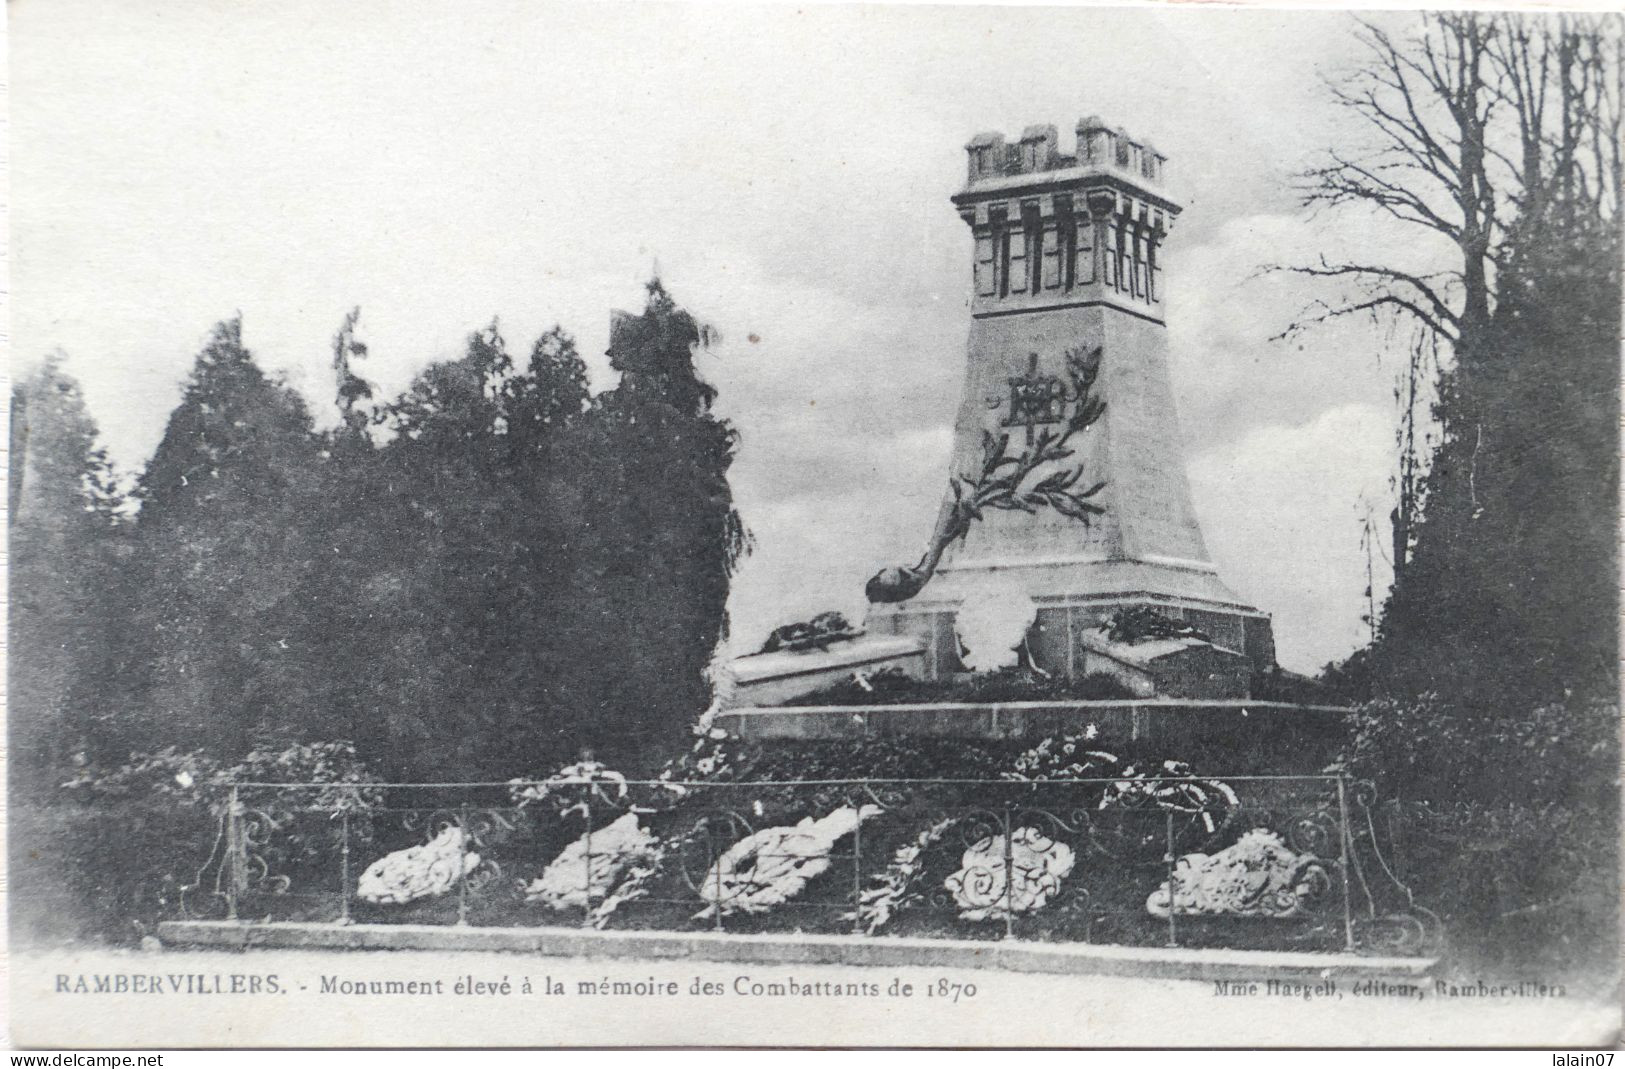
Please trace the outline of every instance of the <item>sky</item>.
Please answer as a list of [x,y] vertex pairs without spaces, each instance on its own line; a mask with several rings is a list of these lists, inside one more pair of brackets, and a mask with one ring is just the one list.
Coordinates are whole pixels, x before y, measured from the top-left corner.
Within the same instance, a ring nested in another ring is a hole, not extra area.
[[[1170,191],[1186,206],[1166,246],[1173,379],[1193,495],[1213,559],[1231,588],[1273,615],[1281,663],[1304,672],[1347,654],[1364,638],[1368,563],[1360,532],[1368,507],[1386,532],[1395,421],[1393,340],[1379,323],[1353,322],[1272,342],[1317,291],[1264,266],[1399,246],[1368,220],[1308,216],[1290,180],[1329,146],[1355,137],[1321,85],[1358,59],[1349,16],[1321,12],[997,7],[286,2],[270,5],[16,0],[11,6],[13,368],[60,348],[120,466],[138,471],[156,445],[192,360],[215,321],[242,313],[246,343],[331,421],[330,339],[348,309],[360,305],[370,375],[392,394],[430,361],[458,356],[468,333],[497,317],[516,352],[556,322],[576,334],[599,389],[614,382],[603,356],[611,308],[640,308],[643,282],[657,270],[677,299],[723,335],[698,361],[743,438],[732,485],[757,547],[736,578],[729,610],[741,652],[774,626],[834,608],[861,619],[865,577],[921,553],[943,488],[969,324],[970,237],[948,200],[964,181],[964,143],[976,132],[1055,123],[1068,150],[1075,120],[1095,112],[1168,155]],[[1389,569],[1377,554],[1378,598]]]

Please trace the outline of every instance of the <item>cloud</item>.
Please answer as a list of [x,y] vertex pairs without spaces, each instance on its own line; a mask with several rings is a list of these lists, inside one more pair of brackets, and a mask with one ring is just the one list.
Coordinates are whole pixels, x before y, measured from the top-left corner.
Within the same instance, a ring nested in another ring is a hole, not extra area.
[[[1187,205],[1169,245],[1173,370],[1188,456],[1258,462],[1237,452],[1257,434],[1310,425],[1327,409],[1382,412],[1390,382],[1374,358],[1382,340],[1349,326],[1289,346],[1267,341],[1310,297],[1300,279],[1249,280],[1261,264],[1379,239],[1300,218],[1284,177],[1341,137],[1337,110],[1315,96],[1316,70],[1349,54],[1343,14],[843,5],[422,4],[409,20],[379,0],[337,6],[297,0],[247,13],[214,5],[140,6],[65,0],[12,11],[14,351],[28,359],[61,345],[119,464],[138,469],[158,441],[192,359],[214,321],[243,312],[246,339],[268,369],[283,371],[321,414],[331,406],[330,338],[347,310],[361,304],[369,374],[388,397],[429,361],[457,355],[467,334],[498,315],[516,353],[555,322],[573,330],[601,388],[609,309],[634,308],[656,263],[679,301],[722,328],[726,341],[700,363],[743,436],[734,488],[760,548],[738,577],[733,605],[741,632],[834,605],[862,613],[861,583],[879,565],[918,557],[945,483],[949,433],[964,369],[969,236],[948,198],[964,177],[962,146],[971,132],[1053,121],[1063,131],[1089,111],[1151,139],[1170,156],[1170,191]],[[1283,563],[1238,553],[1226,574],[1284,614],[1300,595],[1266,588]],[[1057,42],[1088,41],[1089,63],[1056,65]],[[1359,613],[1347,610],[1329,625],[1341,644]],[[1222,512],[1208,522],[1216,545],[1233,522]],[[1342,538],[1342,514],[1317,537]]]
[[1378,528],[1373,549],[1378,583],[1373,593],[1380,606],[1390,570],[1383,555],[1390,495],[1387,483],[1392,464],[1392,420],[1384,408],[1355,404],[1333,408],[1304,423],[1254,427],[1236,441],[1199,453],[1188,466],[1192,492],[1211,556],[1233,590],[1273,616],[1279,662],[1293,670],[1313,672],[1328,661],[1345,656],[1367,637],[1364,623],[1367,556],[1361,545],[1361,524],[1369,502]]
[[1332,297],[1331,290],[1292,274],[1263,272],[1269,264],[1316,264],[1323,249],[1336,249],[1338,256],[1382,262],[1382,253],[1367,230],[1352,224],[1307,226],[1300,217],[1281,214],[1250,214],[1228,221],[1206,243],[1171,248],[1169,315],[1171,365],[1183,434],[1190,450],[1201,450],[1234,440],[1257,426],[1300,421],[1319,411],[1349,404],[1380,406],[1389,404],[1397,365],[1386,362],[1388,330],[1374,328],[1369,317],[1353,317],[1324,324],[1289,340],[1274,340],[1318,297]]

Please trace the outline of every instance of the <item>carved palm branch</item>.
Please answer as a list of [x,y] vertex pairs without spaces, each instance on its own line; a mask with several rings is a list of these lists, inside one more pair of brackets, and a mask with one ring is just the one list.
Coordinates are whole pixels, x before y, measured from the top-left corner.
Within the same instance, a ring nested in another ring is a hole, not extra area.
[[1086,351],[1079,347],[1065,354],[1069,384],[1068,398],[1075,406],[1059,432],[1045,427],[1021,453],[1009,455],[1009,434],[982,433],[982,462],[976,476],[958,475],[948,480],[952,503],[944,510],[929,547],[916,566],[886,568],[869,579],[865,593],[871,602],[896,603],[912,599],[931,578],[947,548],[964,537],[988,509],[1036,513],[1047,507],[1086,526],[1106,511],[1091,500],[1107,485],[1103,480],[1079,489],[1084,474],[1082,465],[1058,469],[1029,484],[1029,480],[1042,466],[1070,460],[1074,454],[1069,444],[1074,435],[1094,425],[1105,413],[1105,404],[1091,392],[1099,370],[1101,347]]

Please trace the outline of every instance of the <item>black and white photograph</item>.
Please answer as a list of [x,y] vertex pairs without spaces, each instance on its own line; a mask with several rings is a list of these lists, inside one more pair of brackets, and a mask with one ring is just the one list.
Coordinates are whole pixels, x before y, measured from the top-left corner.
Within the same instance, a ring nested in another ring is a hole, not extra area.
[[1620,458],[1622,89],[1625,25],[1603,5],[1567,10],[727,3],[14,0],[9,20],[6,879],[11,1044],[18,1049],[730,1047],[1613,1049],[1620,1041]]

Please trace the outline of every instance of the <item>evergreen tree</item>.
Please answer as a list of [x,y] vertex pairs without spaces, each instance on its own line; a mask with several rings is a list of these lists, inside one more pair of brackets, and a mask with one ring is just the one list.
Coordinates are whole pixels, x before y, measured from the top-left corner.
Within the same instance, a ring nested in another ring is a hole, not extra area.
[[747,537],[734,507],[727,476],[737,442],[735,429],[709,411],[716,391],[696,374],[694,355],[711,333],[681,309],[657,280],[649,283],[647,304],[641,316],[619,314],[612,324],[610,363],[622,376],[618,387],[598,397],[590,419],[590,445],[583,464],[591,525],[568,616],[576,649],[597,651],[573,666],[574,692],[589,696],[591,729],[585,744],[622,766],[649,771],[675,751],[711,698],[705,672],[719,642],[726,637],[726,603],[732,569],[747,549]]
[[[623,378],[618,388],[593,400],[573,338],[557,327],[536,341],[525,366],[518,369],[496,324],[471,335],[463,356],[426,367],[398,399],[378,407],[356,364],[367,355],[352,311],[335,335],[332,361],[339,426],[320,435],[298,396],[257,367],[236,320],[218,325],[200,355],[136,492],[140,506],[128,554],[107,587],[110,657],[104,669],[61,666],[53,694],[79,679],[97,760],[116,763],[135,750],[202,747],[229,761],[256,743],[347,740],[384,775],[409,779],[503,778],[554,769],[589,749],[634,771],[651,771],[679,748],[710,697],[704,671],[724,631],[729,573],[745,542],[726,479],[736,435],[709,412],[714,390],[696,375],[692,355],[707,335],[655,282],[644,315],[621,317],[610,357]],[[93,428],[68,421],[46,480],[25,473],[14,484],[20,521],[48,513],[113,523],[97,506]],[[50,487],[51,510],[29,504]],[[67,560],[66,551],[51,547],[39,556]]]
[[587,408],[590,400],[585,366],[580,358],[573,338],[558,325],[535,341],[525,375],[514,378],[507,390],[509,429],[516,457],[521,463],[530,464],[536,459],[530,454],[547,452],[573,427]]
[[380,514],[388,503],[377,476],[378,452],[368,428],[381,417],[372,403],[374,390],[355,367],[369,352],[356,335],[361,310],[355,309],[347,314],[333,340],[334,399],[340,419],[336,428],[321,437],[322,445],[310,468],[300,536],[312,555],[287,603],[292,625],[278,643],[278,658],[268,668],[282,708],[273,726],[283,741],[359,741],[375,738],[367,705],[358,699],[358,690],[376,686],[377,650],[371,643],[382,632],[392,638],[388,617],[378,617],[374,603],[388,528]]
[[1620,288],[1618,231],[1594,213],[1552,208],[1538,218],[1524,220],[1506,254],[1495,311],[1476,351],[1471,421],[1457,376],[1447,377],[1438,407],[1441,421],[1450,428],[1427,476],[1427,503],[1410,567],[1391,595],[1378,648],[1379,682],[1396,694],[1439,691],[1493,715],[1571,697],[1609,699],[1617,693],[1617,541]]
[[517,372],[496,324],[471,336],[463,358],[429,366],[386,411],[392,438],[369,457],[350,456],[345,480],[366,484],[355,495],[368,506],[353,518],[372,567],[363,584],[337,600],[359,618],[344,628],[352,656],[329,677],[346,681],[330,703],[346,709],[360,745],[397,773],[422,778],[507,777],[557,766],[573,757],[575,710],[553,665],[591,655],[590,648],[561,651],[554,641],[558,599],[570,580],[569,554],[585,524],[569,442],[587,402],[585,370],[569,337],[556,329],[537,341],[527,368]]
[[368,347],[355,336],[360,316],[359,306],[348,314],[334,338],[332,364],[336,382],[335,402],[341,417],[340,430],[333,436],[335,445],[343,446],[357,443],[364,436],[372,415],[360,406],[374,398],[373,386],[357,373],[356,364],[367,357]]
[[590,699],[573,686],[582,663],[595,657],[589,633],[575,631],[572,612],[581,602],[573,596],[585,547],[589,545],[599,520],[591,513],[588,482],[597,470],[584,418],[590,401],[585,366],[570,335],[557,326],[535,341],[525,372],[511,381],[506,395],[510,450],[507,520],[512,551],[510,574],[515,580],[493,592],[513,643],[492,663],[492,675],[508,682],[504,697],[513,703],[509,755],[525,774],[555,768],[574,759],[583,743],[581,734],[592,714]]
[[9,544],[10,554],[9,740],[13,783],[26,792],[50,786],[61,778],[72,754],[82,747],[92,725],[84,703],[88,691],[105,679],[108,669],[110,582],[121,542],[120,497],[78,384],[64,369],[61,355],[53,355],[13,388],[11,407]]
[[125,660],[129,683],[143,694],[149,723],[137,726],[149,738],[179,745],[210,745],[225,757],[242,753],[258,728],[274,728],[290,715],[281,669],[290,640],[302,629],[301,607],[293,596],[317,554],[308,525],[320,445],[303,402],[294,391],[266,377],[242,342],[240,318],[218,324],[196,360],[182,398],[140,483],[139,552],[132,571],[135,588]]

